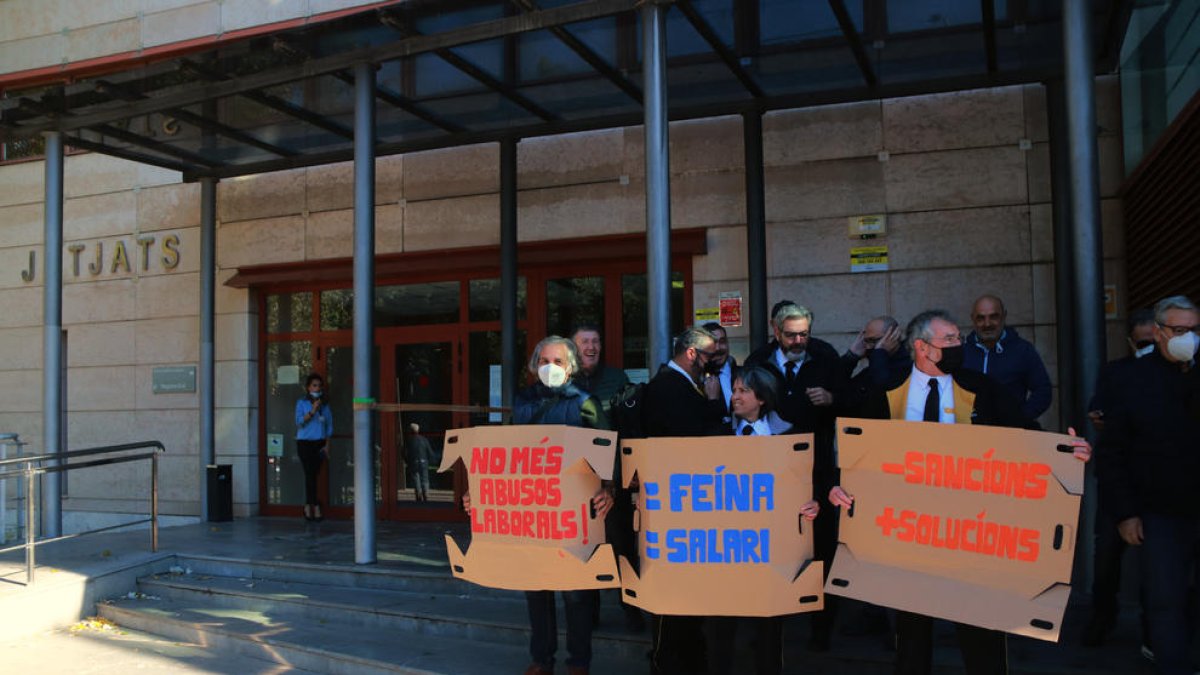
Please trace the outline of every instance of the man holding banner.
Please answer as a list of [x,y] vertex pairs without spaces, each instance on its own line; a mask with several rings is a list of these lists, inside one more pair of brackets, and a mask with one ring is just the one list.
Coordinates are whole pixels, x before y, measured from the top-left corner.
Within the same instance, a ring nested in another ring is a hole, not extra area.
[[[512,420],[514,425],[561,425],[606,430],[609,425],[600,403],[596,398],[574,386],[572,376],[579,371],[578,351],[573,341],[557,336],[549,336],[540,341],[533,351],[528,367],[529,372],[538,378],[538,382],[518,393],[514,403]],[[569,675],[588,675],[592,657],[591,640],[599,598],[598,591],[592,588],[562,591],[565,608],[568,656],[566,662]],[[551,590],[526,590],[526,598],[531,629],[530,650],[532,661],[524,675],[553,675],[558,636],[555,593]],[[602,522],[613,505],[611,488],[603,487],[591,499],[592,519]],[[472,500],[469,492],[464,495],[464,510],[471,512]]]
[[[930,310],[917,315],[908,326],[908,346],[915,362],[910,377],[898,387],[887,391],[875,391],[866,404],[862,417],[948,424],[971,424],[1037,429],[1037,424],[1022,413],[1020,403],[997,383],[986,375],[961,369],[963,354],[962,336],[955,321],[943,310]],[[929,674],[932,668],[932,617],[905,611],[897,611],[897,675]],[[968,675],[1000,675],[1008,672],[1005,633],[960,623],[955,626]],[[837,485],[829,492],[832,505],[849,508],[855,498]],[[1073,442],[1075,456],[1084,461],[1090,458],[1090,449],[1084,441]]]
[[[723,423],[725,407],[719,380],[712,377],[705,379],[705,374],[715,374],[716,338],[704,328],[692,327],[675,337],[672,360],[663,366],[647,386],[644,395],[646,429],[649,437],[691,437],[724,435],[728,433]],[[707,672],[706,644],[704,638],[702,617],[656,615],[654,619],[651,673],[655,675],[690,675]]]

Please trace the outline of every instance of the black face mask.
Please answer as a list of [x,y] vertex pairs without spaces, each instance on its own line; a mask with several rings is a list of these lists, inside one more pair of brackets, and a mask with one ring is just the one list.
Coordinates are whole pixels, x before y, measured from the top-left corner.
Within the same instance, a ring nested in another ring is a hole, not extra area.
[[1141,350],[1151,346],[1154,344],[1154,340],[1141,340],[1135,343],[1135,350]]
[[952,375],[962,367],[964,356],[964,349],[963,345],[957,345],[941,348],[942,355],[941,360],[937,362],[938,369],[948,375]]
[[720,373],[723,366],[716,363],[715,359],[710,358],[704,366],[703,369],[704,373],[711,375],[716,375]]

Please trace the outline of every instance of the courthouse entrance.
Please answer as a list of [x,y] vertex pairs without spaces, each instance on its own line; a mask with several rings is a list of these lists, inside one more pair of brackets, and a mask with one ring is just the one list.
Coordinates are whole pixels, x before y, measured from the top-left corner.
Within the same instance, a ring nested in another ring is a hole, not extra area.
[[[632,380],[647,379],[647,297],[643,237],[624,236],[522,246],[518,285],[518,351],[522,355],[515,373],[502,373],[497,257],[444,253],[440,265],[406,264],[380,256],[375,294],[376,398],[383,403],[500,406],[504,386],[528,384],[524,361],[533,342],[548,334],[566,334],[578,323],[593,323],[604,329],[606,364],[626,369]],[[321,500],[331,518],[351,518],[354,501],[352,435],[352,289],[337,277],[336,270],[273,265],[239,271],[240,282],[257,287],[260,321],[260,505],[265,515],[299,515],[304,499],[303,471],[295,450],[295,410],[309,372],[324,376],[335,427],[328,460],[319,481]],[[423,412],[381,413],[374,416],[377,508],[380,518],[406,520],[450,520],[462,517],[455,506],[466,484],[456,472],[438,473],[443,435],[449,429],[505,422],[499,413]],[[672,323],[676,331],[691,321],[691,256],[704,252],[704,231],[679,234],[673,242]],[[413,422],[431,447],[428,501],[416,501],[414,468],[407,460]],[[479,258],[491,265],[462,264]]]

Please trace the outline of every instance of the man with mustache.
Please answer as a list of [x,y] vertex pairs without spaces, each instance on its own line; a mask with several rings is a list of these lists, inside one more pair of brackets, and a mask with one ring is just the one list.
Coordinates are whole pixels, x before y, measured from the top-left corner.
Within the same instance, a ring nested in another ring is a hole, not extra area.
[[[811,335],[813,315],[807,308],[794,304],[780,306],[772,319],[776,348],[770,351],[760,350],[746,360],[746,367],[764,366],[776,377],[779,396],[777,411],[780,417],[793,425],[792,433],[813,433],[815,447],[813,476],[814,494],[823,494],[835,484],[836,466],[834,455],[835,420],[838,414],[849,412],[847,406],[852,404],[847,377],[838,353],[829,343]],[[824,561],[827,574],[837,545],[837,516],[833,509],[817,516],[814,526],[814,544],[816,559]],[[836,610],[836,600],[826,595],[825,610],[812,614],[812,630],[808,646],[811,651],[828,652],[831,630]]]

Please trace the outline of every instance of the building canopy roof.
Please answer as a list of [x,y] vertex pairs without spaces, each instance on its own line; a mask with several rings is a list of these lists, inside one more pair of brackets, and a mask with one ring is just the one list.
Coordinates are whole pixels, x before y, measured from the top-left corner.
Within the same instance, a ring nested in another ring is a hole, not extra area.
[[[0,142],[19,142],[58,129],[69,145],[182,171],[187,179],[229,177],[346,160],[353,156],[354,65],[368,61],[376,67],[377,154],[384,155],[458,145],[639,124],[642,120],[642,45],[638,6],[654,0],[407,0],[309,25],[219,43],[203,50],[174,54],[151,63],[135,62],[67,82],[34,83],[0,98]],[[1062,0],[660,0],[667,8],[668,102],[670,119],[685,119],[1043,81],[1062,74]],[[1132,0],[1090,0],[1097,73],[1114,69]]]

